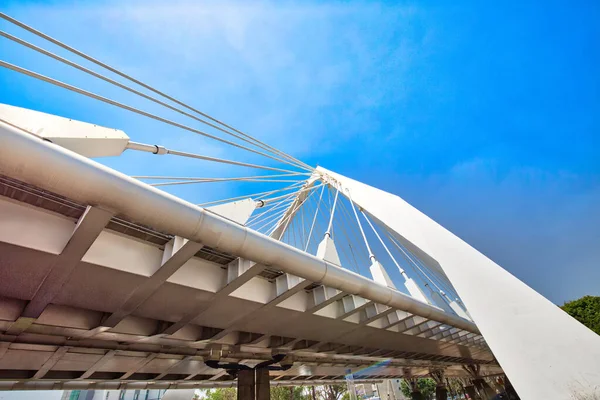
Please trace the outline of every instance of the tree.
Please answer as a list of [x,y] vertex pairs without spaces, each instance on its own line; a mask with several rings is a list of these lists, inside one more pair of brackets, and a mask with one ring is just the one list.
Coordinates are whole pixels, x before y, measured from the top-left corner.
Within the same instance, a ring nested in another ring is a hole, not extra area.
[[[316,395],[316,400],[342,400],[347,393],[348,393],[346,384],[336,384],[334,385],[324,385],[316,386],[314,391],[310,391]],[[306,400],[313,400],[313,395],[307,396]]]
[[[291,397],[293,391],[293,400],[312,400],[312,395],[305,393],[309,391],[306,387],[298,386],[291,387],[289,386],[270,386],[270,394],[271,400],[292,400]],[[343,385],[327,385],[318,387],[319,396],[316,398],[319,400],[340,400],[347,391],[346,389],[346,385],[342,384]],[[233,388],[218,388],[216,389],[210,389],[205,392],[205,400],[237,400],[237,389]]]
[[561,308],[570,315],[584,325],[596,333],[600,335],[600,296],[584,296],[582,298],[565,303]]
[[[432,399],[435,394],[436,384],[434,380],[430,378],[419,378],[417,381],[417,387],[423,396],[425,400]],[[411,398],[412,389],[406,380],[402,380],[400,386],[401,391],[407,398]]]
[[292,390],[289,386],[285,387],[281,386],[271,386],[270,390],[270,394],[271,400],[291,400],[290,398],[293,390],[293,400],[307,400],[310,398],[304,392],[304,388],[300,386],[294,386]]
[[206,400],[237,400],[237,390],[234,388],[218,388],[216,389],[209,389],[206,394]]

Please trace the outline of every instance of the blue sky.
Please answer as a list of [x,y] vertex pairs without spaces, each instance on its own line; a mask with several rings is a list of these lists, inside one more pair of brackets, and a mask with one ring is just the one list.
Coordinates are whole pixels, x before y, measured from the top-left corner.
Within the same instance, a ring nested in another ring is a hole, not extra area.
[[[173,1],[168,6],[153,2],[49,2],[5,1],[0,9],[207,112],[312,164],[317,164],[401,196],[463,238],[557,304],[586,294],[600,295],[600,79],[600,7],[597,2],[507,2],[485,5],[479,2],[205,2]],[[236,155],[211,142],[83,98],[0,69],[0,101],[125,130],[132,139],[229,158]],[[0,39],[0,58],[138,106],[142,102]],[[130,174],[157,174],[161,173],[209,175],[213,166],[203,162],[166,159],[159,164],[145,155],[132,154],[119,158],[101,161]],[[0,28],[41,45],[40,41],[3,21]],[[199,189],[186,188],[176,193],[195,201],[203,196]]]

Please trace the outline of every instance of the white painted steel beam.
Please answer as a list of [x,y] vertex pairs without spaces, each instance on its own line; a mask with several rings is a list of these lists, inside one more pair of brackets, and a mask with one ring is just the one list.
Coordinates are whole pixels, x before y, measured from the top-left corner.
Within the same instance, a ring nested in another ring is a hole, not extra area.
[[313,300],[313,305],[305,311],[309,313],[314,313],[335,302],[342,299],[344,297],[348,294],[330,287],[320,286],[312,290]]
[[56,364],[64,355],[69,349],[68,345],[63,347],[59,347],[54,353],[43,365],[35,374],[31,379],[39,379],[43,378],[46,373],[56,365]]
[[185,356],[180,360],[175,363],[166,369],[160,374],[154,378],[154,379],[158,381],[164,377],[172,371],[177,368],[184,363],[188,362],[192,360],[193,360],[194,356]]
[[116,326],[120,322],[127,316],[134,312],[146,300],[154,293],[176,272],[202,248],[203,244],[187,240],[180,237],[176,237],[166,246],[161,267],[151,276],[135,289],[118,311],[113,312],[102,324],[102,326],[111,328]]
[[[180,390],[222,388],[235,388],[237,385],[237,381],[212,381],[194,382],[186,381],[172,382],[168,381],[164,382],[139,382],[122,383],[118,381],[103,381],[94,383],[89,381],[57,381],[52,380],[44,381],[0,381],[0,391],[10,391],[14,390],[27,391],[54,390],[136,390],[159,389]],[[294,386],[319,386],[333,384],[339,384],[345,382],[339,377],[335,377],[339,380],[328,379],[300,380],[272,380],[271,386],[279,386],[283,387]],[[362,380],[355,380],[356,384],[371,383],[380,383],[381,379],[366,379]]]
[[18,335],[29,328],[42,313],[51,301],[58,294],[86,253],[113,216],[111,212],[95,207],[88,206],[86,210],[77,223],[69,240],[50,268],[42,283],[37,289],[33,297],[27,304],[21,315],[5,332],[10,335]]
[[118,156],[126,149],[129,138],[123,131],[96,125],[54,115],[0,103],[0,119],[14,126],[18,127],[32,134],[87,157],[97,157]]
[[121,380],[125,380],[156,358],[159,355],[156,353],[152,353],[147,356],[148,357],[143,358],[135,365],[122,375],[119,379]]
[[228,265],[227,282],[222,288],[213,295],[211,301],[207,304],[201,303],[191,308],[182,319],[170,326],[163,332],[155,336],[166,336],[175,334],[185,326],[195,319],[201,316],[210,306],[224,297],[228,296],[243,285],[262,272],[266,267],[245,259],[238,258]]
[[[218,340],[235,331],[243,328],[244,324],[258,317],[259,315],[267,313],[271,309],[312,284],[312,282],[303,279],[289,274],[284,274],[276,279],[276,295],[275,297],[252,312],[242,316],[230,322],[230,324],[213,338],[213,340]],[[265,335],[269,335],[268,331]]]
[[[38,186],[86,204],[98,204],[115,212],[126,215],[133,220],[161,231],[169,232],[226,252],[240,256],[266,266],[272,265],[284,271],[311,281],[321,283],[352,294],[359,295],[374,302],[406,311],[471,331],[478,332],[477,326],[470,322],[417,301],[395,290],[375,284],[367,278],[335,266],[309,254],[215,215],[181,199],[161,191],[56,145],[41,140],[5,123],[0,122],[0,133],[4,145],[0,148],[0,173]],[[85,181],[86,185],[78,184]]]
[[115,356],[116,352],[115,350],[110,350],[107,352],[87,370],[77,379],[81,379],[79,380],[87,379],[95,372]]
[[317,182],[318,176],[317,174],[313,174],[302,187],[295,199],[291,203],[288,208],[278,220],[275,229],[271,232],[270,237],[280,241],[297,212],[307,199],[310,191],[308,189],[312,187]]
[[114,214],[97,207],[92,207],[88,206],[86,210],[79,220],[68,242],[62,252],[57,258],[43,282],[27,305],[22,315],[28,318],[37,318],[51,301],[58,293],[78,264],[108,223]]

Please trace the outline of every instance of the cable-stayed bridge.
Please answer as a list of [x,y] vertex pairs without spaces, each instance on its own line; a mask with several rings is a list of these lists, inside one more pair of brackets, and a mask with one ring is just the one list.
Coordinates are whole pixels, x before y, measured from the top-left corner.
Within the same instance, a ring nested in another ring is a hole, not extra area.
[[[493,397],[498,376],[507,375],[522,399],[561,399],[574,393],[592,393],[600,382],[600,339],[499,266],[395,195],[389,194],[326,169],[311,166],[167,94],[2,13],[0,17],[51,48],[43,47],[1,30],[0,35],[15,46],[54,60],[57,64],[143,101],[147,108],[102,95],[13,62],[0,61],[0,66],[40,81],[40,88],[57,87],[171,129],[182,130],[224,147],[227,158],[204,153],[199,149],[145,143],[142,135],[90,119],[82,121],[5,104],[0,109],[0,390],[62,389],[182,389],[237,385],[240,398],[266,398],[269,384],[297,385],[344,381],[367,382],[434,376],[443,394],[446,378],[460,378],[469,396]],[[125,174],[100,163],[133,156],[167,164],[169,160],[187,160],[199,163],[185,174],[143,175]],[[185,186],[185,198],[174,196]]]

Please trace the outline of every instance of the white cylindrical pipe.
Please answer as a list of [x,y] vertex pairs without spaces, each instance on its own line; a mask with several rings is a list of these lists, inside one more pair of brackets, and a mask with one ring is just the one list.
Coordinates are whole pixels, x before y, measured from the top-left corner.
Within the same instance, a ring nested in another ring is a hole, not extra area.
[[278,268],[285,272],[362,297],[366,299],[475,333],[479,333],[477,327],[471,322],[420,302],[400,292],[378,284],[353,272],[337,267],[298,249],[218,216],[177,197],[159,190],[126,175],[51,143],[46,142],[0,121],[0,173],[56,193],[87,205],[98,206],[126,216],[134,221],[161,231],[180,236],[261,264]]

